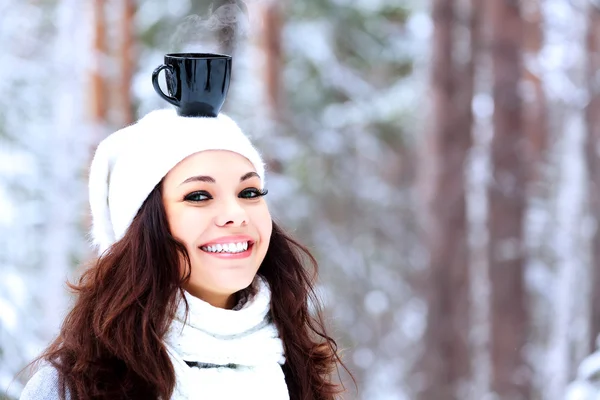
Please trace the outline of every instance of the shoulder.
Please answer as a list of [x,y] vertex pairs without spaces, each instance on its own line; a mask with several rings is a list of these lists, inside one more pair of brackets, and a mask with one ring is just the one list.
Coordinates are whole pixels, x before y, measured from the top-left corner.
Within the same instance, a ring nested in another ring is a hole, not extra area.
[[35,373],[27,383],[20,396],[20,400],[59,400],[59,381],[58,373],[54,367],[50,366],[44,366]]

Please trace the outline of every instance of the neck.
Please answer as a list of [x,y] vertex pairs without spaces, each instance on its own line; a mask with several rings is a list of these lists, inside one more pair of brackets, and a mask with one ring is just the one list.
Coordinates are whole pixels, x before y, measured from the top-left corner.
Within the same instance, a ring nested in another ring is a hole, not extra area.
[[264,323],[270,309],[271,294],[268,284],[264,279],[259,277],[256,281],[256,286],[251,293],[239,292],[235,295],[237,304],[244,306],[227,309],[218,306],[228,305],[224,302],[218,302],[213,298],[211,303],[202,299],[206,296],[197,297],[197,293],[186,290],[184,295],[187,301],[188,308],[186,313],[185,301],[181,301],[178,306],[177,316],[174,318],[180,323],[184,323],[193,329],[198,328],[216,335],[238,335]]
[[237,299],[237,294],[235,293],[227,295],[220,294],[208,293],[196,290],[190,287],[191,288],[186,289],[191,295],[204,301],[214,307],[224,309],[232,309],[235,307]]
[[211,299],[205,300],[205,301],[212,305],[214,307],[225,309],[229,309],[229,310],[234,308],[236,304],[236,298],[237,298],[236,294],[231,294],[231,295],[220,298],[216,298],[213,300],[209,300]]

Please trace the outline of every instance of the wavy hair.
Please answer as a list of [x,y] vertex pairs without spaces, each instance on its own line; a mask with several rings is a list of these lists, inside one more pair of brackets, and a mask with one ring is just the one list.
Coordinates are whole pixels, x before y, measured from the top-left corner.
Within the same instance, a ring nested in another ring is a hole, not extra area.
[[[105,399],[167,399],[171,397],[176,383],[175,373],[163,341],[177,308],[177,301],[191,272],[190,258],[184,246],[171,235],[162,200],[162,181],[149,195],[123,238],[97,259],[82,275],[77,284],[68,284],[77,296],[75,304],[64,320],[59,335],[35,362],[46,361],[58,371],[60,398],[65,399],[69,395],[72,400]],[[347,371],[338,354],[336,343],[326,332],[318,300],[313,289],[318,267],[315,259],[306,248],[285,234],[277,224],[273,223],[271,242],[263,262],[257,272],[269,282],[272,292],[271,313],[284,345],[287,362],[282,366],[291,400],[333,400],[344,388],[332,380],[332,374],[340,365]],[[183,257],[186,267],[183,277],[179,266]]]

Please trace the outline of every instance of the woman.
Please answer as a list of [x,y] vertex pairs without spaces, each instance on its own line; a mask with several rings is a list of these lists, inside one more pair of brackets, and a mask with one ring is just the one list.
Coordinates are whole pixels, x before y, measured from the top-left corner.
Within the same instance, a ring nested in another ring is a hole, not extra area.
[[20,399],[309,399],[333,399],[340,389],[329,377],[340,361],[334,340],[327,335],[319,313],[311,315],[308,302],[317,304],[312,287],[312,277],[301,261],[306,258],[316,270],[316,262],[306,249],[285,234],[271,219],[265,199],[263,159],[233,120],[222,114],[215,118],[179,117],[173,110],[158,110],[150,113],[138,122],[111,135],[98,146],[90,171],[89,192],[93,224],[92,237],[101,255],[73,287],[78,296],[63,324],[59,335],[40,358],[46,364],[28,383]]

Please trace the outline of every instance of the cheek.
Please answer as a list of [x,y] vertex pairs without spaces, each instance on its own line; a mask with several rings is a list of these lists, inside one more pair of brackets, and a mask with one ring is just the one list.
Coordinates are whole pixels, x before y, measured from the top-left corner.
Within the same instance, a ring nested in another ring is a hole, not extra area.
[[185,244],[188,248],[197,242],[197,240],[205,229],[209,220],[209,218],[198,210],[187,207],[178,210],[174,210],[169,217],[169,225],[173,236]]
[[257,229],[261,239],[264,243],[268,244],[271,236],[272,230],[272,219],[270,213],[266,205],[258,209],[253,213],[252,219]]

